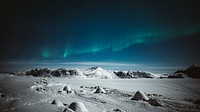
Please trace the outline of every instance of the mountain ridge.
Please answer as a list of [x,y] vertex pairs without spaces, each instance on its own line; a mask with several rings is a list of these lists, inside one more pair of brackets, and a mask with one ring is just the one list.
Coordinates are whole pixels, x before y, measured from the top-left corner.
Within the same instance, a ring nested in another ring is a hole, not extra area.
[[57,69],[39,68],[22,71],[20,71],[12,74],[17,75],[26,76],[43,77],[63,77],[70,78],[87,79],[124,79],[141,78],[157,78],[166,77],[165,75],[161,74],[156,74],[148,72],[136,71],[128,70],[130,71],[117,71],[105,70],[100,67],[90,67],[92,68],[82,69],[75,69],[73,68],[69,69],[61,68]]

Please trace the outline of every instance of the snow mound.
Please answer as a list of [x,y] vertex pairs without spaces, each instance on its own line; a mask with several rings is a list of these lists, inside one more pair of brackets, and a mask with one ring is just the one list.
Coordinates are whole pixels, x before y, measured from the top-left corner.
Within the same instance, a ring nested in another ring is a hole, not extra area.
[[69,105],[68,109],[69,108],[75,112],[88,112],[88,111],[85,106],[82,102],[73,102]]
[[150,99],[141,91],[137,91],[131,100],[142,100],[146,101]]
[[71,93],[72,91],[71,87],[68,85],[64,87],[63,90],[64,91],[68,92],[66,93]]
[[106,92],[103,88],[98,86],[95,92],[93,93],[106,93]]

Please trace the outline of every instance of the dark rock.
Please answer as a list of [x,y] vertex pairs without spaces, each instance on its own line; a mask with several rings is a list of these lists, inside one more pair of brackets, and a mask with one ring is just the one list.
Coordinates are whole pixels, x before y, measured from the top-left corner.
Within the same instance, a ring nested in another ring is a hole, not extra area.
[[4,93],[0,93],[0,97],[3,97],[1,98],[5,97],[5,94]]
[[57,69],[59,70],[62,75],[69,75],[66,69],[62,68]]
[[86,69],[88,70],[92,70],[93,71],[98,69],[102,69],[99,67],[93,67]]
[[192,65],[185,70],[179,70],[174,73],[175,74],[180,73],[188,75],[188,77],[195,78],[200,78],[200,65],[196,64],[194,64]]
[[123,72],[124,71],[120,71],[118,72],[114,72],[118,77],[123,78],[127,78],[127,73]]
[[196,100],[192,102],[195,104],[200,105],[200,100]]
[[167,76],[169,77],[167,78],[184,78],[188,77],[186,74],[182,73],[176,73],[172,75]]
[[185,71],[188,76],[194,78],[200,78],[200,65],[195,64],[193,65],[192,65]]
[[26,71],[24,75],[29,76],[41,77],[42,76],[46,77],[50,77],[49,72],[50,74],[50,70],[46,68],[42,69],[36,68],[37,69],[33,69],[29,71]]
[[51,75],[57,77],[61,77],[62,74],[61,73],[59,70],[55,70],[51,72]]
[[128,71],[127,73],[122,71],[118,71],[120,72],[114,72],[118,77],[123,78],[129,79],[134,78],[155,78],[149,73],[137,71],[136,72],[134,71]]
[[78,75],[78,74],[77,70],[68,70],[69,75],[72,75],[70,76],[74,75]]
[[136,78],[155,78],[149,73],[137,71],[136,72],[132,71],[128,71],[127,74],[129,77]]

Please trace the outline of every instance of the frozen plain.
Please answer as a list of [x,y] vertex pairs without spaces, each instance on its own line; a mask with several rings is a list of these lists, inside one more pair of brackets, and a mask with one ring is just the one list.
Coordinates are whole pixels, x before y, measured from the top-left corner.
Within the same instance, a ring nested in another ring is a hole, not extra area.
[[[79,101],[83,103],[89,112],[164,112],[180,112],[178,111],[187,112],[199,112],[200,110],[199,100],[200,100],[200,79],[135,79],[79,79],[57,78],[49,78],[26,76],[18,76],[7,74],[0,74],[0,91],[1,95],[0,99],[0,112],[63,112],[64,109],[69,106],[69,104],[75,101]],[[162,102],[162,106],[154,106],[145,101],[139,101],[131,100],[131,99],[137,90],[143,91],[149,98],[157,98]],[[73,92],[68,94],[63,92],[59,92],[67,85],[70,86]],[[94,93],[97,86],[99,86],[105,89],[107,93]],[[54,99],[60,101],[65,105],[55,105],[51,104]]]

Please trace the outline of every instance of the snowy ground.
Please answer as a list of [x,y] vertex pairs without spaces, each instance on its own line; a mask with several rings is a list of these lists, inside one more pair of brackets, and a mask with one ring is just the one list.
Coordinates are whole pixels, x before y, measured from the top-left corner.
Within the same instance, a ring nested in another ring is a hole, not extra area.
[[[85,106],[89,112],[164,112],[162,111],[171,112],[177,111],[188,112],[200,112],[200,79],[99,79],[77,79],[55,78],[47,78],[27,76],[12,76],[8,74],[0,74],[0,112],[63,112],[64,108],[68,107],[71,102],[77,101],[81,101]],[[156,98],[161,100],[163,106],[154,106],[146,101],[139,101],[131,100],[134,94],[137,90],[143,91],[150,98]],[[96,85],[102,87],[106,90],[106,93],[94,93],[96,89]],[[72,93],[67,93],[61,90],[67,85],[70,86],[72,90]],[[59,100],[64,104],[56,104],[58,105],[51,104],[53,100]]]

